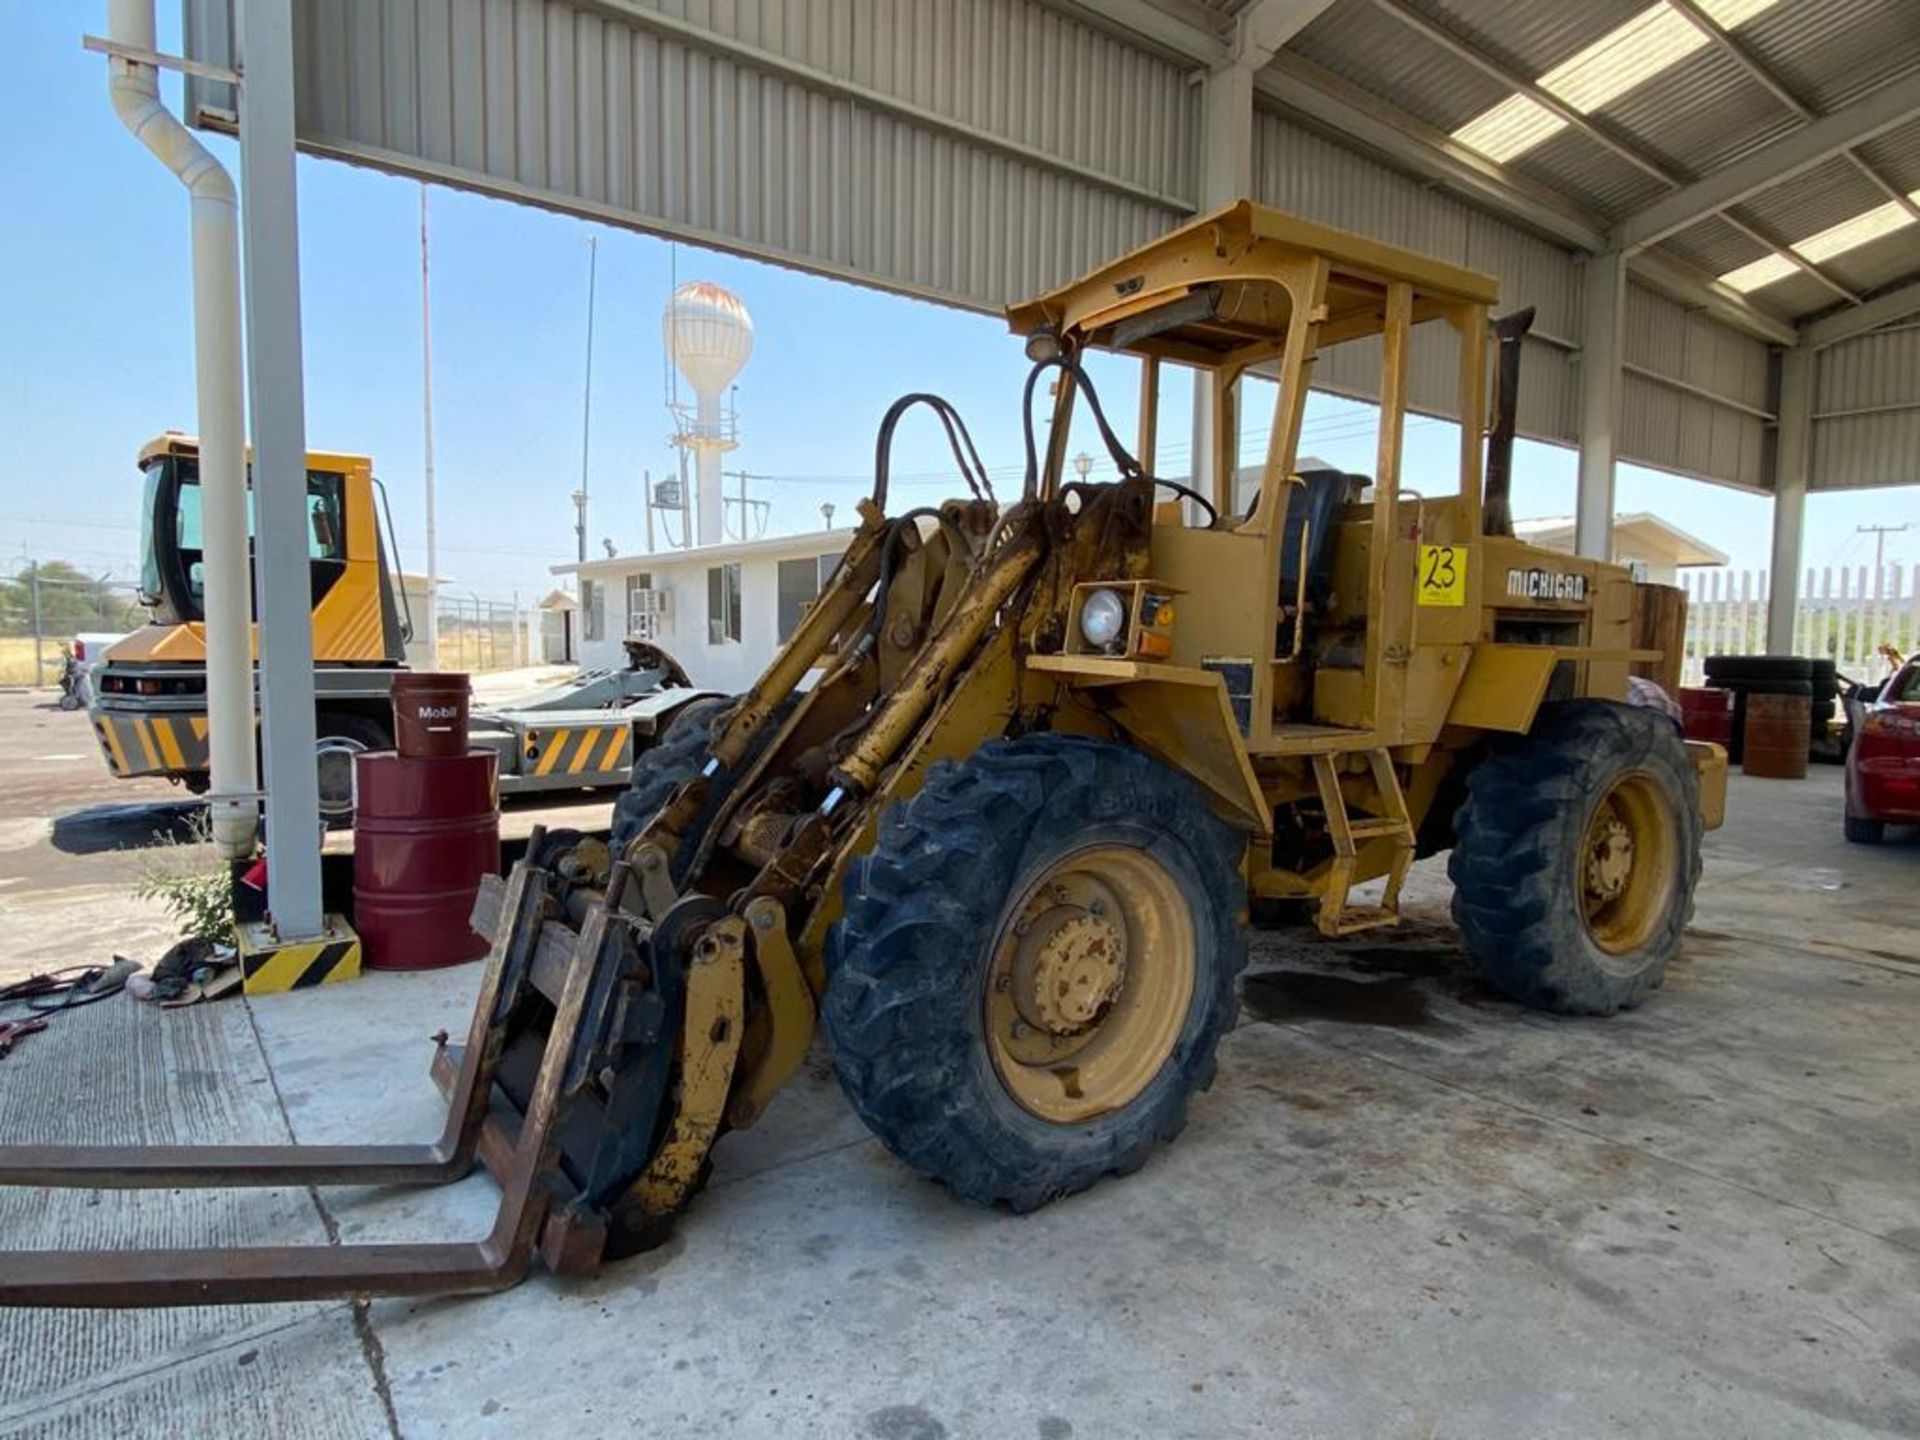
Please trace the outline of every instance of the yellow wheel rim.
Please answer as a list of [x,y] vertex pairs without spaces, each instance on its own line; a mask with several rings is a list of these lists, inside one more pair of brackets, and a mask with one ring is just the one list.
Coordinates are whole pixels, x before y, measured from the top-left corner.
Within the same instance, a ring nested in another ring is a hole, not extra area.
[[1172,1052],[1191,1009],[1196,973],[1196,929],[1186,901],[1172,874],[1148,854],[1125,846],[1096,846],[1072,853],[1051,866],[1016,899],[994,940],[984,1001],[986,1038],[996,1072],[1011,1097],[1032,1115],[1057,1124],[1078,1124],[1125,1107],[1151,1083]]
[[1586,826],[1576,879],[1586,930],[1598,948],[1610,956],[1629,957],[1646,945],[1661,926],[1677,883],[1677,824],[1665,792],[1650,774],[1636,771],[1621,777],[1599,798]]

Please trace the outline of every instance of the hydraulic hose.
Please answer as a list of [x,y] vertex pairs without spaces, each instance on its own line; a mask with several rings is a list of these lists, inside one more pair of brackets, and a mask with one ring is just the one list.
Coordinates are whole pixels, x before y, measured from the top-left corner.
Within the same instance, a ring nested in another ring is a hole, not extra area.
[[1206,497],[1186,484],[1149,475],[1120,440],[1108,421],[1091,378],[1077,360],[1065,354],[1036,362],[1030,372],[1023,392],[1022,415],[1026,467],[1023,485],[1023,499],[1031,501],[1038,497],[1040,482],[1040,468],[1033,416],[1033,397],[1042,371],[1057,368],[1072,379],[1084,393],[1101,439],[1121,478],[1145,480],[1155,485],[1173,490],[1194,501],[1206,511],[1210,525],[1218,523],[1218,510]]

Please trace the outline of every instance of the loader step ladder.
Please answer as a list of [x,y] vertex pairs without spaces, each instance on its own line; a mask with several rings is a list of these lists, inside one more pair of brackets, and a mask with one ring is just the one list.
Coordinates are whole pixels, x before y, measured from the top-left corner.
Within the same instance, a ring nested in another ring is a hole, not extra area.
[[[1372,747],[1365,751],[1384,814],[1355,820],[1348,812],[1334,755],[1316,752],[1312,758],[1316,783],[1325,813],[1335,852],[1316,919],[1319,930],[1328,937],[1339,937],[1398,923],[1400,894],[1415,854],[1415,834],[1395,768],[1385,747]],[[1396,846],[1379,906],[1351,906],[1347,903],[1361,845],[1377,839],[1391,839]]]

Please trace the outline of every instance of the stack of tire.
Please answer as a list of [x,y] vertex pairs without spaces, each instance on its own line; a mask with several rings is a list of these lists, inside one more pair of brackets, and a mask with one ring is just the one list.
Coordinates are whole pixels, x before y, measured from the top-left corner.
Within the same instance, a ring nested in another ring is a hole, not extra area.
[[1809,756],[1821,755],[1828,747],[1821,744],[1837,711],[1839,680],[1833,660],[1798,657],[1739,655],[1707,656],[1705,668],[1708,686],[1733,692],[1734,711],[1729,760],[1743,765],[1750,697],[1759,695],[1807,698],[1810,705],[1808,744]]

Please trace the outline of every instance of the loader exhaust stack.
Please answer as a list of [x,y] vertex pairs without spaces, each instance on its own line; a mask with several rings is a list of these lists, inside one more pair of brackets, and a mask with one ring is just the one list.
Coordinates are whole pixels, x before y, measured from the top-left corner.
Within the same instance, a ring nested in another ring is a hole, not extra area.
[[1517,427],[1517,402],[1524,340],[1534,321],[1535,307],[1529,307],[1494,321],[1492,330],[1498,346],[1493,421],[1487,447],[1483,518],[1483,534],[1511,538],[1514,534],[1511,501],[1512,463]]

